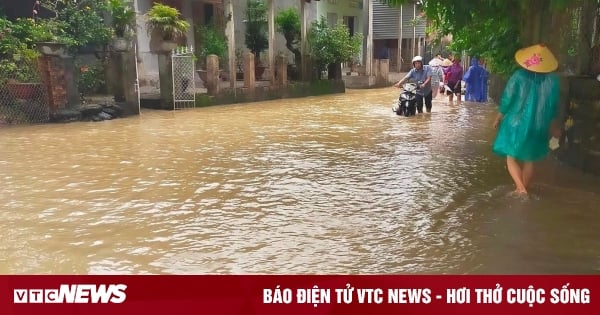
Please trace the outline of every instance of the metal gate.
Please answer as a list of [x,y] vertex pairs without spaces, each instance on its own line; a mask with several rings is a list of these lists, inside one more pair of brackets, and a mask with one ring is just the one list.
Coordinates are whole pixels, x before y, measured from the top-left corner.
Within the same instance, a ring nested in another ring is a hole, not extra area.
[[171,53],[172,63],[173,91],[173,102],[175,110],[179,109],[192,108],[195,106],[195,65],[193,51],[193,47],[179,47]]
[[46,86],[42,82],[42,74],[36,58],[30,58],[20,55],[15,55],[0,60],[0,129],[3,125],[16,124],[27,124],[48,122],[50,117],[50,111]]

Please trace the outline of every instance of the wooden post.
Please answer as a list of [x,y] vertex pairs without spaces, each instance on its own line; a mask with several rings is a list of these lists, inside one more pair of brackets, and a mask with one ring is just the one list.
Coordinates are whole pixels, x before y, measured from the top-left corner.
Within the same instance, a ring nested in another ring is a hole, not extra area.
[[254,92],[256,83],[255,80],[255,58],[254,54],[250,52],[246,52],[244,56],[244,86],[249,92],[251,94]]
[[207,56],[207,83],[206,85],[207,89],[207,93],[210,95],[217,95],[219,92],[220,83],[219,80],[219,61],[217,55],[212,54]]
[[377,60],[377,62],[378,67],[377,72],[376,82],[378,86],[385,86],[389,85],[389,59],[381,59]]
[[280,87],[284,87],[287,86],[287,59],[285,55],[281,54],[277,56],[276,65],[276,74],[277,72],[276,81],[276,85]]

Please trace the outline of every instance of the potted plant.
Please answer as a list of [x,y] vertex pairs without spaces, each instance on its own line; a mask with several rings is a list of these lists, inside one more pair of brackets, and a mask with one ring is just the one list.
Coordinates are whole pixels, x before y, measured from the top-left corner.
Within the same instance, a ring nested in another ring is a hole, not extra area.
[[266,4],[261,0],[248,0],[247,3],[246,18],[245,22],[246,24],[245,41],[246,47],[255,55],[255,75],[256,79],[261,78],[265,68],[260,61],[260,53],[268,47],[267,28],[268,30],[267,9]]
[[123,51],[127,49],[128,43],[126,37],[135,29],[136,21],[136,13],[132,6],[131,0],[109,0],[109,11],[112,18],[112,24],[115,34],[112,44],[113,48],[117,51]]
[[201,48],[196,50],[196,56],[199,61],[199,66],[200,70],[196,70],[203,82],[206,82],[206,57],[210,55],[215,55],[219,58],[220,64],[222,60],[224,60],[228,51],[228,40],[224,33],[212,24],[206,25],[196,25],[196,39],[197,47]]
[[186,20],[182,18],[180,13],[177,9],[170,6],[155,2],[151,9],[146,13],[148,32],[151,33],[155,31],[161,34],[164,45],[163,44],[162,50],[169,51],[176,48],[178,43],[174,42],[179,38],[183,37],[191,25]]

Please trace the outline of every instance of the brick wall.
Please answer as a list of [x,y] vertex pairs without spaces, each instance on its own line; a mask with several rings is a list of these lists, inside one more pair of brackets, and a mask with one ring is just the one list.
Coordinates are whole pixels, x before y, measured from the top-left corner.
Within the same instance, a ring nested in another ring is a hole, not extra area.
[[67,101],[67,86],[64,61],[60,57],[56,56],[43,55],[38,59],[38,64],[41,78],[47,92],[48,98],[48,103],[51,111],[55,111],[66,107]]

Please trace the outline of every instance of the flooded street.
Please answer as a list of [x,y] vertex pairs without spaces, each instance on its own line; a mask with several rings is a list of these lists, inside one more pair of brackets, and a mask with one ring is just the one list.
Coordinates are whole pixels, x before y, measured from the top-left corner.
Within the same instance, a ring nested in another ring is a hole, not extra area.
[[204,108],[175,112],[146,110],[139,116],[110,121],[11,127],[0,129],[0,274],[211,274],[300,273],[304,274],[409,273],[600,273],[600,179],[583,175],[548,158],[537,171],[529,200],[518,199],[508,194],[514,189],[503,160],[491,153],[494,131],[491,127],[496,107],[490,104],[465,104],[451,107],[434,101],[433,113],[409,118],[395,116],[390,109],[399,92],[395,88],[368,90],[349,90],[346,94]]

